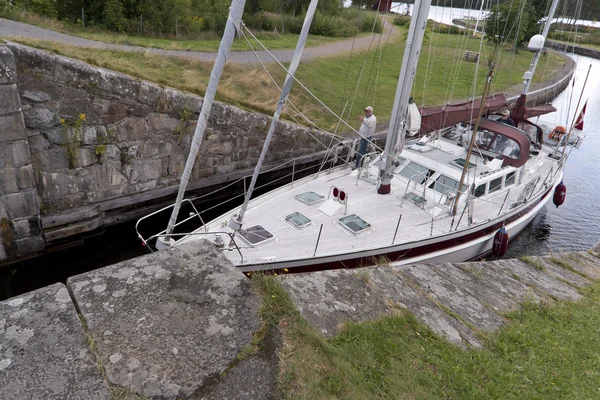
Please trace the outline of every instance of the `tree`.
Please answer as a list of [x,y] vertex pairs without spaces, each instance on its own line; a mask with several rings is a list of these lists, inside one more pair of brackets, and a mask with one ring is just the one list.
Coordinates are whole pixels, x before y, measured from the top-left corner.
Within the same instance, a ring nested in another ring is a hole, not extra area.
[[536,29],[539,13],[535,8],[535,3],[529,3],[530,9],[525,9],[526,5],[526,0],[514,1],[504,3],[494,8],[494,11],[487,17],[485,30],[487,39],[494,42],[515,42],[519,44],[529,39],[529,34]]

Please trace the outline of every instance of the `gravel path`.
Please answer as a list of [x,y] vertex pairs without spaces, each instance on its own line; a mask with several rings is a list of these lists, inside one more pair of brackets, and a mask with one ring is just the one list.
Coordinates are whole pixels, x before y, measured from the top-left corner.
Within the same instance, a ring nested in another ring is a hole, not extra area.
[[[217,52],[180,51],[125,45],[116,45],[82,38],[15,21],[0,18],[0,37],[11,39],[22,38],[50,41],[62,43],[74,46],[104,49],[111,49],[127,51],[149,52],[157,55],[188,57],[208,61],[215,60]],[[354,40],[354,51],[366,49],[371,45],[375,46],[380,39],[385,42],[390,34],[392,38],[398,36],[399,32],[391,23],[384,19],[384,33],[365,36],[355,39],[347,39],[324,44],[319,46],[305,48],[302,59],[304,61],[349,52],[352,48]],[[231,52],[227,61],[239,63],[252,63],[257,62],[256,56],[250,51]],[[280,62],[288,62],[292,60],[293,50],[275,50],[271,52]],[[265,51],[257,52],[262,62],[273,62],[273,60]]]

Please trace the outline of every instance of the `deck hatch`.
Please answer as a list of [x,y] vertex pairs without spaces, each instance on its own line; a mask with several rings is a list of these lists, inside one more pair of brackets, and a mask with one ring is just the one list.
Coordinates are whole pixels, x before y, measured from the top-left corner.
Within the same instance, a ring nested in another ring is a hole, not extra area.
[[[453,163],[461,167],[462,168],[464,168],[466,161],[466,159],[464,158],[459,158],[454,160],[453,159]],[[468,168],[469,170],[474,167],[477,166],[473,163],[469,162]]]
[[247,229],[240,229],[239,233],[242,238],[251,245],[254,246],[267,242],[273,239],[274,237],[273,235],[260,225],[256,225],[251,227]]
[[294,227],[299,228],[303,228],[307,226],[312,222],[311,219],[298,212],[295,212],[285,217],[286,221],[294,226]]
[[341,218],[340,217],[339,221],[342,225],[345,228],[355,235],[366,230],[372,226],[361,218],[355,214],[352,214]]
[[427,201],[425,198],[415,193],[411,192],[404,194],[404,197],[419,206],[423,206]]
[[295,199],[306,205],[312,205],[320,202],[324,200],[326,198],[325,197],[319,194],[312,191],[308,191],[310,192],[305,192],[297,195],[296,194]]

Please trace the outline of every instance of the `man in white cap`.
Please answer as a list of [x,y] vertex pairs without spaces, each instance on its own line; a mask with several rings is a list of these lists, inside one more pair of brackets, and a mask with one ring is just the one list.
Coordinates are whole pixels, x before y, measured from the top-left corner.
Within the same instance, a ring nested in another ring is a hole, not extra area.
[[497,123],[498,122],[504,123],[511,126],[515,126],[515,125],[514,121],[510,118],[510,111],[506,109],[504,110],[503,110],[500,118],[496,119]]
[[364,110],[365,112],[365,116],[359,116],[359,118],[362,122],[361,126],[359,130],[359,134],[361,138],[358,150],[358,155],[355,164],[355,168],[358,168],[362,161],[363,156],[366,154],[368,145],[371,140],[376,128],[376,118],[373,113],[373,109],[371,106],[367,106]]

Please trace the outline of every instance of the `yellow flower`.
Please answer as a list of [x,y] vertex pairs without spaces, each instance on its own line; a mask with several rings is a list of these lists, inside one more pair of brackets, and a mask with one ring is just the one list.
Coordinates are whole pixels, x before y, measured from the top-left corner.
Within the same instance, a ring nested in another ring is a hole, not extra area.
[[65,119],[61,118],[60,121],[61,124],[64,124],[65,123]]
[[83,121],[86,121],[86,115],[82,113],[80,114],[79,115],[79,119]]
[[277,276],[279,274],[275,273],[274,272],[274,276]]
[[289,272],[289,269],[287,268],[282,269],[285,271],[283,272],[287,272],[285,273]]

